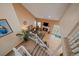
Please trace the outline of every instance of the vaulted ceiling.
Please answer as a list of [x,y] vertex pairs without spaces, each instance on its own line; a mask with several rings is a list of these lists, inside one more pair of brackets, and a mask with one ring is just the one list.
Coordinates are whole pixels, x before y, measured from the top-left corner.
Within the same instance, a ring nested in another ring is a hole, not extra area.
[[59,19],[63,16],[69,5],[70,4],[64,3],[24,3],[22,4],[29,12],[33,13],[31,14],[33,15],[37,18],[44,18],[52,20],[52,19],[55,20],[61,20]]

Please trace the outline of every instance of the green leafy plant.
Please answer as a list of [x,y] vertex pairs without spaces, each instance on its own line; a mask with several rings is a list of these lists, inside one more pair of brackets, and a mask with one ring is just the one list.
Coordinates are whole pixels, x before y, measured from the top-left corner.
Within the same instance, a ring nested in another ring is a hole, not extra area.
[[30,36],[29,30],[22,30],[22,32],[15,35],[18,36],[24,39],[24,40],[28,40],[29,38],[29,34]]

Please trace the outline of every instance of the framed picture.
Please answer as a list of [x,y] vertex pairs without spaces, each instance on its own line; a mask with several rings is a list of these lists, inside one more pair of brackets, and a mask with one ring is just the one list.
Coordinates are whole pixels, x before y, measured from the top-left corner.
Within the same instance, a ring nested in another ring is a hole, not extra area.
[[13,32],[11,28],[6,19],[0,19],[0,37],[2,37],[9,34]]

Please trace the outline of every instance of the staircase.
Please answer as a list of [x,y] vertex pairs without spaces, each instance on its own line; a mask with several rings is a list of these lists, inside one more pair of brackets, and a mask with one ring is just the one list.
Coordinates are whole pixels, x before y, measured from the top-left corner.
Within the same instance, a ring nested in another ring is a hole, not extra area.
[[79,22],[78,22],[71,32],[69,34],[66,39],[65,37],[65,40],[69,39],[67,40],[69,41],[65,44],[67,45],[68,42],[68,44],[67,50],[69,50],[69,52],[67,52],[68,55],[79,56]]
[[30,54],[33,56],[49,56],[47,52],[47,49],[42,47],[37,44],[36,44],[35,48],[33,50]]
[[[46,48],[42,47],[34,42],[35,41],[30,40],[22,42],[19,46],[15,47],[17,48],[21,46],[24,46],[27,51],[28,51],[31,56],[49,56],[48,51],[47,53],[48,50]],[[6,55],[7,56],[14,56],[15,55],[13,50]]]
[[32,40],[35,41],[36,45],[33,50],[30,54],[33,56],[49,56],[48,52],[47,54],[48,47],[46,45],[37,34],[31,33],[31,34],[36,37],[34,38],[30,36],[28,37]]

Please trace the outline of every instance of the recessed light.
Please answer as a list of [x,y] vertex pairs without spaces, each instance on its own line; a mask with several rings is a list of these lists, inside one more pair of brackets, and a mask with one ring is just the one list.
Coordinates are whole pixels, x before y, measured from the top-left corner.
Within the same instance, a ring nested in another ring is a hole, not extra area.
[[50,18],[51,18],[51,16],[47,16]]

